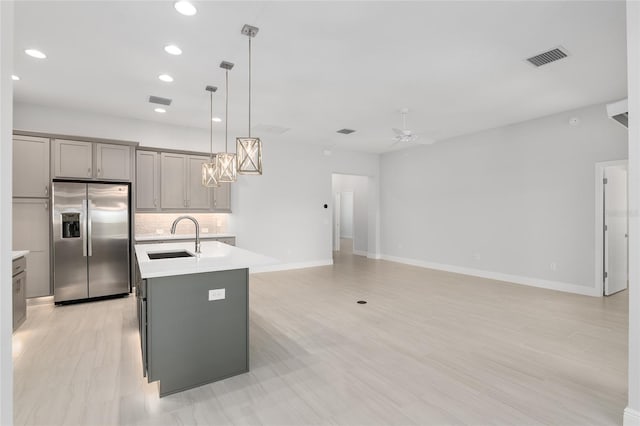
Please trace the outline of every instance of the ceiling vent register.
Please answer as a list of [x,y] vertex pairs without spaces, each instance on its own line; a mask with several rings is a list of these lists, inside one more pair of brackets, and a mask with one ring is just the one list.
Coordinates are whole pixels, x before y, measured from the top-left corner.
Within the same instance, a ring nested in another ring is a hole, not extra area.
[[336,132],[339,133],[347,135],[355,132],[356,131],[351,129],[345,128],[341,129]]
[[559,60],[567,57],[568,53],[563,48],[559,47],[526,59],[526,60],[535,66],[539,67]]
[[163,105],[168,106],[172,103],[172,99],[165,98],[151,95],[150,97],[149,95],[149,103],[151,103]]

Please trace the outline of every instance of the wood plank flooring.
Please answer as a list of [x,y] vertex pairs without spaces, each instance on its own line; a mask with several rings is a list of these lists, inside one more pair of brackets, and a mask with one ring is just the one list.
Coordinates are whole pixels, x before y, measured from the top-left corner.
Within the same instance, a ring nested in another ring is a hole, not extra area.
[[[251,326],[251,372],[159,400],[156,383],[148,384],[142,376],[134,297],[60,307],[50,305],[30,306],[27,320],[14,336],[15,390],[15,425],[224,425],[228,424],[303,425],[540,425],[621,425],[627,390],[627,292],[603,299],[580,296],[361,258],[341,251],[334,266],[252,275],[250,284]],[[369,302],[364,305],[355,304],[360,298]]]

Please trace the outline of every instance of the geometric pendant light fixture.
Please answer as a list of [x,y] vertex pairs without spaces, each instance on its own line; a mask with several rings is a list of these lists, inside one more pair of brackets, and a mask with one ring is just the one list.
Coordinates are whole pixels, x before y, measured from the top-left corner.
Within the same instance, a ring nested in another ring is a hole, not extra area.
[[251,40],[257,35],[259,28],[246,24],[242,28],[241,33],[247,36],[249,41],[249,60],[248,64],[249,76],[249,84],[248,89],[249,95],[248,110],[249,108],[248,123],[248,137],[236,137],[237,172],[241,174],[258,175],[262,175],[262,146],[260,138],[251,137]]
[[234,64],[229,62],[223,61],[220,65],[221,68],[225,69],[226,76],[225,97],[225,152],[216,153],[216,179],[218,183],[227,182],[235,182],[237,179],[237,174],[236,153],[228,153],[228,108],[229,98],[228,94],[229,88],[229,71],[233,68]]
[[207,86],[206,89],[210,94],[210,115],[209,119],[210,129],[210,152],[209,163],[202,163],[202,185],[206,187],[216,187],[220,186],[218,182],[217,175],[218,175],[216,162],[213,155],[213,126],[212,122],[213,114],[213,94],[218,88],[214,86]]

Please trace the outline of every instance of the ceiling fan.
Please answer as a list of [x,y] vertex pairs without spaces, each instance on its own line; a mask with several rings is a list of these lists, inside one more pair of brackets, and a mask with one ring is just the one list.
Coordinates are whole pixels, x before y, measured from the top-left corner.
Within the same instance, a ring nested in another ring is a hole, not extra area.
[[400,112],[402,116],[402,129],[392,128],[392,130],[395,134],[395,137],[392,139],[395,141],[395,145],[401,143],[433,144],[435,140],[429,138],[418,141],[420,134],[414,133],[411,129],[407,128],[407,124],[406,119],[409,109],[407,108],[402,108]]

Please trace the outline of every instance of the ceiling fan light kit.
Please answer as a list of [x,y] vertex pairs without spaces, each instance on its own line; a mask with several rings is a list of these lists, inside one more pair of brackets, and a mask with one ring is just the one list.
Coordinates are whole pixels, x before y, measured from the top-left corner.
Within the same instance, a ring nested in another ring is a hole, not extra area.
[[248,127],[248,137],[236,137],[237,166],[237,172],[241,174],[258,175],[262,175],[262,146],[260,138],[251,137],[251,40],[258,34],[259,28],[245,24],[240,32],[248,37],[249,45],[249,61],[248,72],[249,76]]

